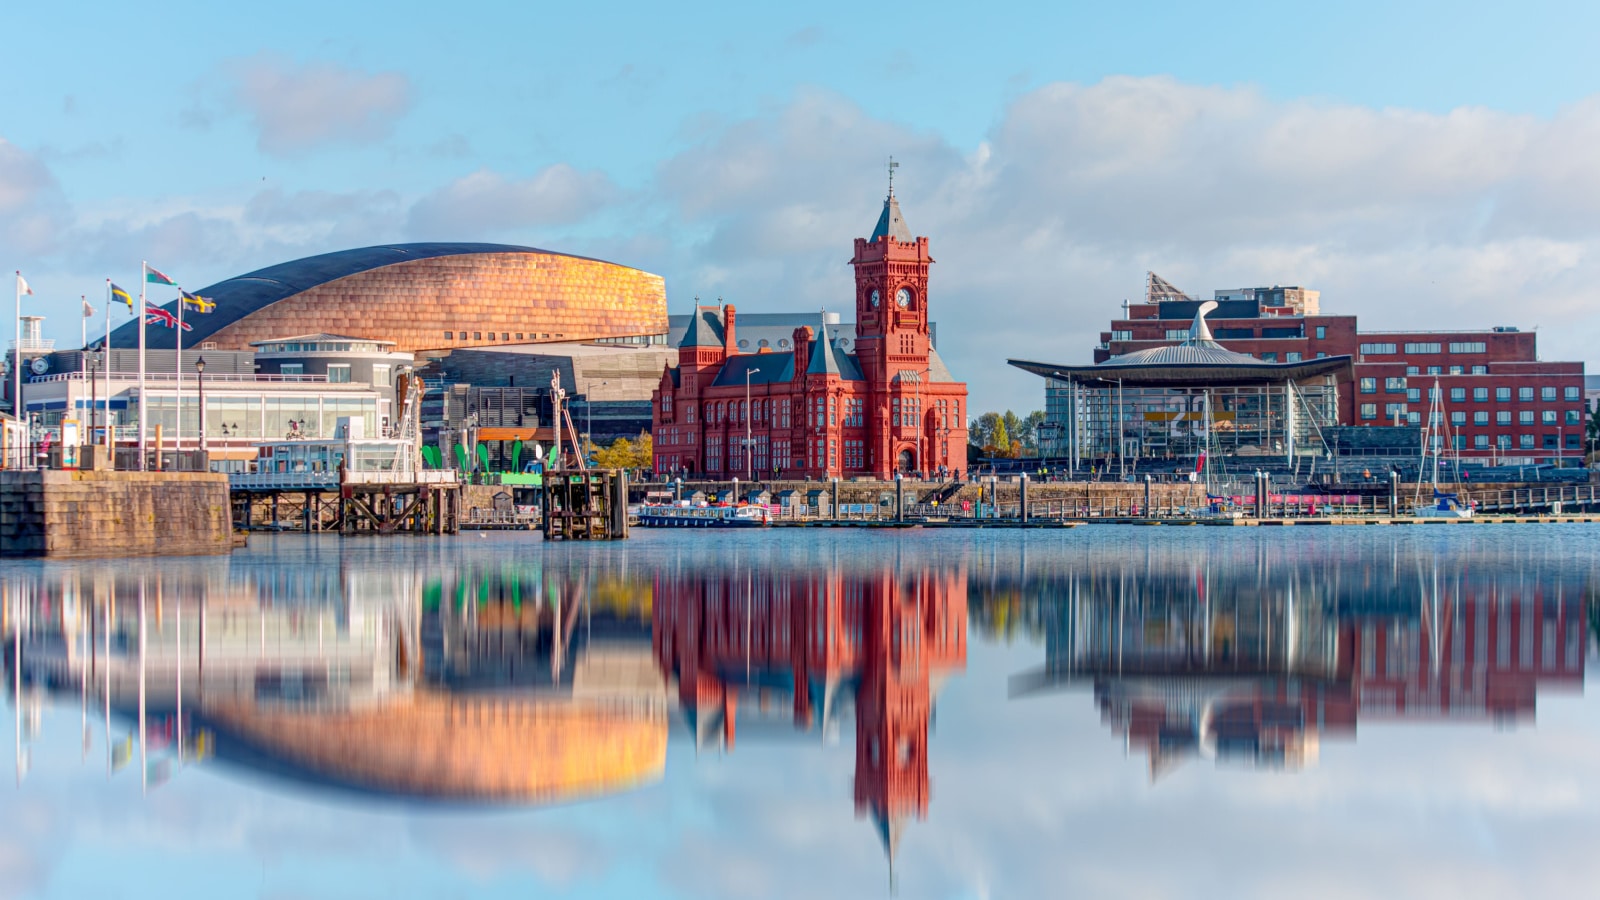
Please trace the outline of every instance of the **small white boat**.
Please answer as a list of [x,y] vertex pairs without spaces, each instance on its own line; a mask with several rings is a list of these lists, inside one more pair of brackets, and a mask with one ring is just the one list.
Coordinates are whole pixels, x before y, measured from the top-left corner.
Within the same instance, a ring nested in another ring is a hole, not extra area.
[[766,507],[757,505],[731,506],[696,506],[681,504],[644,504],[637,508],[638,524],[643,527],[679,527],[692,528],[763,527],[770,524],[770,512]]
[[1462,505],[1457,494],[1439,491],[1435,487],[1434,492],[1435,502],[1431,505],[1418,506],[1413,511],[1414,517],[1425,518],[1469,519],[1473,517],[1474,511],[1470,506]]

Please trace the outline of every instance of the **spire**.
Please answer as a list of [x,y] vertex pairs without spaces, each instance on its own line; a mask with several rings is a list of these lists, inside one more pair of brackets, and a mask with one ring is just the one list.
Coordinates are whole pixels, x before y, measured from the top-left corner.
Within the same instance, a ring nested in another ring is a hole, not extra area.
[[722,342],[720,338],[715,332],[720,330],[704,320],[707,311],[698,304],[698,297],[695,301],[691,318],[684,336],[679,345],[681,347],[722,347]]
[[807,374],[829,374],[837,376],[842,375],[838,362],[833,352],[833,342],[827,331],[826,313],[824,309],[821,323],[814,340],[810,359],[808,363]]
[[882,213],[869,240],[874,242],[883,237],[892,237],[898,241],[905,243],[913,242],[914,238],[901,213],[897,199],[893,192],[893,179],[895,170],[900,166],[891,156],[888,164],[889,188]]

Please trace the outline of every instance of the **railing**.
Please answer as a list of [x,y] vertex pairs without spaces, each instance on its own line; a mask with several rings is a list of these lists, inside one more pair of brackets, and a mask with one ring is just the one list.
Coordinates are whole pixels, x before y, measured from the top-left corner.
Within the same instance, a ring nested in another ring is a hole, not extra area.
[[333,489],[339,486],[339,477],[337,472],[269,472],[265,473],[234,473],[229,476],[230,489],[280,489],[317,488]]
[[[326,374],[289,375],[252,373],[248,374],[209,374],[203,377],[206,384],[219,383],[330,383]],[[26,380],[29,384],[85,380],[104,381],[106,376],[103,370],[80,370],[39,376],[31,376]],[[151,371],[145,374],[146,381],[176,382],[178,378],[176,372],[166,371],[159,372]],[[137,381],[137,373],[121,371],[112,374],[113,381]],[[182,380],[186,384],[198,384],[200,377],[193,373],[185,373]],[[367,384],[364,382],[331,382],[341,384]]]

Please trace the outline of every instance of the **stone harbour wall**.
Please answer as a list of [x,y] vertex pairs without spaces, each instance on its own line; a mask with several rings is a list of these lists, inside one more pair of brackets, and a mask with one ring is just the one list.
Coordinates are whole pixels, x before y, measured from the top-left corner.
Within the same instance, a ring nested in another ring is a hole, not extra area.
[[191,555],[228,553],[232,547],[227,475],[206,473],[51,471],[0,471],[0,557],[110,557],[148,555]]

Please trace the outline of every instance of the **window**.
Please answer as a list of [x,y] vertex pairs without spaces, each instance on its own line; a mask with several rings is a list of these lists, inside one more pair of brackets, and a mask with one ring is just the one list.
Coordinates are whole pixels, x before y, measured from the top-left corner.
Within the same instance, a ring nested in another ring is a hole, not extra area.
[[1568,386],[1564,388],[1564,399],[1568,401],[1577,401],[1581,399],[1581,388],[1574,386]]
[[1165,339],[1170,340],[1186,340],[1190,335],[1189,329],[1184,329],[1167,329],[1165,332]]
[[1295,351],[1290,351],[1286,353],[1286,362],[1294,363],[1302,361],[1302,353]]
[[1316,359],[1321,359],[1326,358],[1328,354],[1323,351],[1316,351]]
[[1486,342],[1450,342],[1449,347],[1449,353],[1486,353]]
[[1581,425],[1581,412],[1576,409],[1569,409],[1565,411],[1565,423],[1568,425]]
[[1360,379],[1359,388],[1360,393],[1376,393],[1376,379],[1371,377],[1364,377]]
[[1452,402],[1464,402],[1466,398],[1465,388],[1454,387],[1450,389],[1449,397]]
[[1319,340],[1326,340],[1326,326],[1315,326],[1315,337]]
[[301,377],[304,373],[303,364],[298,363],[288,364],[287,363],[280,366],[280,375],[288,377]]
[[1543,434],[1543,449],[1558,449],[1558,438],[1556,434]]
[[1453,365],[1449,367],[1449,375],[1463,375],[1463,367],[1459,365]]
[[1408,424],[1415,425],[1419,425],[1421,422],[1421,412],[1409,411],[1406,416]]
[[1376,419],[1377,413],[1377,404],[1373,403],[1365,403],[1360,405],[1360,418],[1367,420],[1371,420]]
[[1474,449],[1488,449],[1488,436],[1480,434],[1474,437]]
[[1497,436],[1496,442],[1498,449],[1503,451],[1511,449],[1511,436],[1506,434],[1501,434]]
[[1452,425],[1460,426],[1466,424],[1466,416],[1465,412],[1459,411],[1454,411],[1450,413],[1450,420]]
[[685,408],[685,424],[693,424],[695,421],[695,406],[691,404]]
[[444,334],[444,338],[447,340],[453,340],[453,332],[447,330]]
[[510,341],[510,333],[501,333],[501,341]]
[[1441,352],[1441,344],[1437,342],[1420,342],[1418,343],[1406,343],[1404,346],[1406,355],[1421,354],[1437,354]]
[[1518,423],[1524,425],[1530,425],[1534,423],[1534,412],[1531,410],[1520,410],[1518,416]]
[[1496,423],[1499,425],[1510,425],[1512,420],[1511,412],[1507,410],[1501,410],[1496,412]]
[[1480,410],[1473,413],[1473,423],[1476,425],[1487,425],[1489,422],[1488,412]]
[[347,364],[334,364],[327,367],[327,378],[330,383],[349,383],[351,380],[351,367]]
[[1420,368],[1416,366],[1406,366],[1406,375],[1416,375],[1420,374]]
[[1133,333],[1130,329],[1121,331],[1113,330],[1111,333],[1111,341],[1116,342],[1124,342],[1133,340]]
[[1390,393],[1404,393],[1406,390],[1406,382],[1405,378],[1399,377],[1385,377],[1385,392]]
[[1519,449],[1534,449],[1534,435],[1527,433],[1519,435]]
[[1558,410],[1546,409],[1541,412],[1542,423],[1546,425],[1554,425],[1558,424]]
[[1264,352],[1261,357],[1263,361],[1270,362],[1277,362],[1277,352]]
[[1411,388],[1406,391],[1408,401],[1417,402],[1421,400],[1421,388]]
[[1508,387],[1497,387],[1495,390],[1495,398],[1497,402],[1509,402],[1511,399],[1511,389]]
[[1487,375],[1487,367],[1483,365],[1475,365],[1471,367],[1471,374],[1476,375]]
[[1581,449],[1581,435],[1577,433],[1569,433],[1564,436],[1566,449]]
[[387,364],[373,365],[373,370],[372,383],[376,386],[391,386],[390,373],[391,367]]
[[1533,387],[1522,387],[1518,389],[1518,397],[1519,401],[1532,401],[1534,397]]
[[1383,355],[1394,354],[1397,346],[1393,343],[1365,343],[1359,345],[1359,352],[1363,355]]
[[1443,374],[1442,366],[1427,366],[1427,375],[1439,375]]
[[1488,398],[1488,388],[1479,387],[1473,389],[1473,398],[1475,402],[1487,402]]
[[1385,403],[1385,418],[1392,421],[1398,415],[1403,415],[1406,411],[1406,405],[1402,403]]
[[482,332],[473,332],[473,340],[482,340]]
[[524,333],[516,333],[515,336],[517,341],[521,341],[524,340]]

